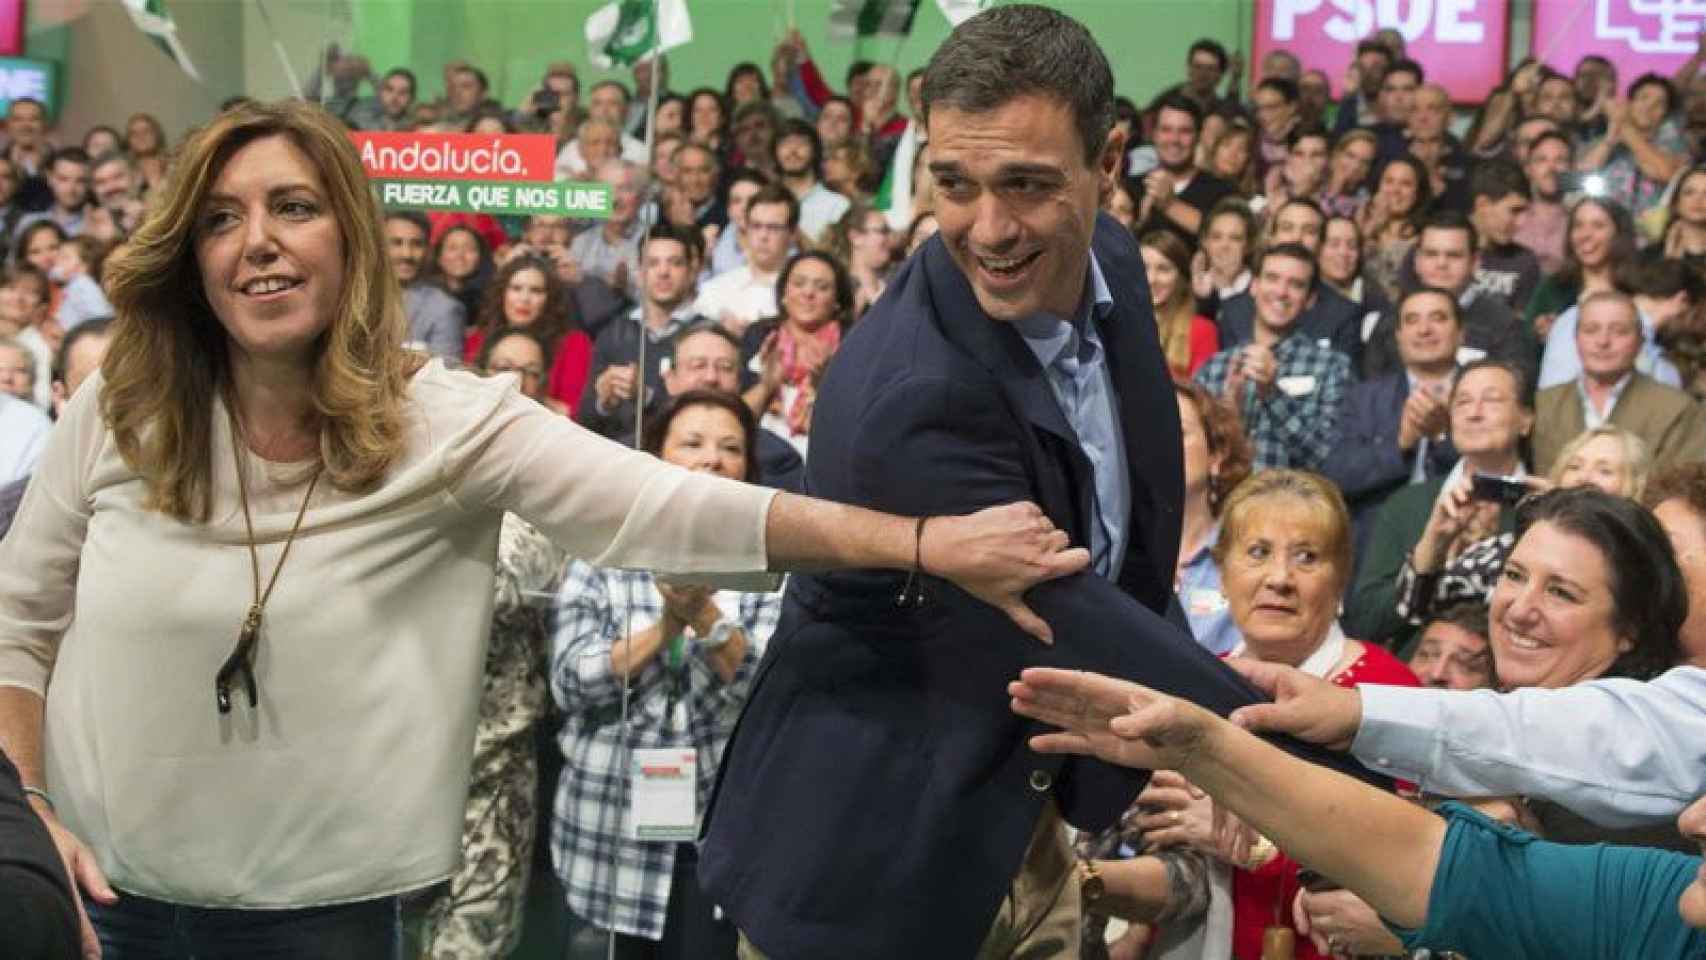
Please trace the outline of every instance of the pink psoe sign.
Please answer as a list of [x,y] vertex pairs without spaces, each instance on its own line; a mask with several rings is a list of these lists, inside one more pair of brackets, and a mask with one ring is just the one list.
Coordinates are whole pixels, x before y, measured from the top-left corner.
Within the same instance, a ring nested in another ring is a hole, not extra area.
[[402,133],[353,132],[349,133],[370,179],[545,182],[553,179],[555,140],[551,134],[516,134],[512,135],[429,133],[422,132]]
[[1561,72],[1571,75],[1581,58],[1591,53],[1606,57],[1617,66],[1620,94],[1640,75],[1654,71],[1669,77],[1696,50],[1700,33],[1706,28],[1706,3],[1699,0],[1539,0],[1533,12],[1533,49],[1536,55]]
[[[1356,44],[1379,29],[1395,28],[1405,35],[1409,56],[1425,66],[1428,81],[1441,83],[1457,102],[1479,102],[1501,82],[1507,65],[1509,0],[1255,0],[1251,83],[1258,82],[1261,59],[1273,49],[1287,49],[1298,57],[1305,70],[1322,69],[1329,77],[1334,97],[1342,97],[1345,71],[1354,59]],[[1535,6],[1562,5],[1568,0],[1538,0]]]

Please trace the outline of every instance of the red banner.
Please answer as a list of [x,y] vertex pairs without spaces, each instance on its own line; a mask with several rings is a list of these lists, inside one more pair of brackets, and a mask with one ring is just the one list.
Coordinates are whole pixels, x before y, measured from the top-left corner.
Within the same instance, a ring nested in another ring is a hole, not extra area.
[[549,134],[526,134],[504,135],[479,134],[351,132],[351,136],[370,179],[544,182],[552,180],[555,157],[555,139]]
[[24,56],[25,38],[25,0],[0,0],[0,55],[16,57]]
[[[1344,95],[1343,77],[1354,56],[1357,43],[1380,29],[1395,28],[1405,36],[1409,56],[1428,68],[1428,81],[1442,84],[1456,102],[1481,102],[1501,81],[1506,68],[1509,0],[1256,0],[1251,67],[1257,72],[1263,56],[1278,48],[1294,53],[1306,69],[1321,69],[1327,73],[1335,99]],[[1535,7],[1540,8],[1564,0],[1540,0]]]

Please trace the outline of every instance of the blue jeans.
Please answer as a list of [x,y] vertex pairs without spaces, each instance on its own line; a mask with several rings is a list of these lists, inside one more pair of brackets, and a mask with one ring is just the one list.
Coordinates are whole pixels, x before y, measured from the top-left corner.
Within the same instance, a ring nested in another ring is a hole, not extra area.
[[108,908],[85,898],[85,906],[101,943],[104,960],[356,960],[398,960],[401,956],[399,898],[389,897],[327,907],[273,910],[224,909],[183,906],[120,891],[120,902]]

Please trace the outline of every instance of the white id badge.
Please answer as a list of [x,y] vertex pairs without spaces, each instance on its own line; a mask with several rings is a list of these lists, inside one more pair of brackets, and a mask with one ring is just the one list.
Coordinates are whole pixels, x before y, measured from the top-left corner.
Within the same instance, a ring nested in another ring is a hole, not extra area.
[[696,791],[696,751],[676,748],[636,748],[631,752],[630,775],[631,783],[629,820],[632,839],[652,841],[693,841],[697,834]]

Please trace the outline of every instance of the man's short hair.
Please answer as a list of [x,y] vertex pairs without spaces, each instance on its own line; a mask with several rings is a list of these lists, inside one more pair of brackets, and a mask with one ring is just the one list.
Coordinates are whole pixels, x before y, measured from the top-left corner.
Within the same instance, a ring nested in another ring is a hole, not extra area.
[[483,93],[490,89],[487,75],[479,68],[465,63],[454,72],[462,74],[470,74],[474,76]]
[[9,104],[7,112],[9,116],[19,105],[34,105],[45,117],[46,111],[45,104],[38,98],[28,96],[14,97]]
[[1658,86],[1664,94],[1666,99],[1665,111],[1667,115],[1676,109],[1678,98],[1677,89],[1674,83],[1668,78],[1660,74],[1650,72],[1640,76],[1630,84],[1626,96],[1632,101],[1639,91],[1648,86]]
[[665,222],[660,222],[653,225],[647,230],[641,245],[642,257],[645,246],[654,241],[662,240],[680,243],[688,252],[690,259],[696,262],[702,262],[704,255],[704,236],[696,227],[677,225]]
[[1359,59],[1365,54],[1372,53],[1380,55],[1389,65],[1394,59],[1391,49],[1377,39],[1368,38],[1359,42],[1356,47],[1354,58]]
[[790,118],[784,121],[777,132],[773,146],[773,153],[788,137],[799,137],[808,140],[812,149],[812,169],[814,176],[821,178],[822,163],[824,158],[824,148],[821,137],[814,124],[799,118]]
[[418,90],[418,83],[415,75],[410,69],[403,67],[394,67],[385,73],[381,79],[381,83],[394,77],[402,77],[408,81],[411,99],[415,96]]
[[1435,611],[1427,619],[1423,632],[1434,625],[1442,623],[1457,627],[1480,638],[1485,642],[1489,640],[1489,617],[1487,604],[1468,601],[1460,601]]
[[1419,285],[1408,290],[1400,297],[1397,304],[1396,315],[1401,318],[1404,305],[1416,296],[1425,295],[1434,295],[1443,298],[1449,305],[1449,312],[1454,322],[1461,328],[1462,322],[1461,310],[1457,298],[1452,293],[1439,287],[1423,285]]
[[772,179],[761,170],[751,167],[740,167],[731,172],[728,178],[727,183],[722,193],[722,198],[726,204],[730,192],[735,185],[742,183],[752,183],[761,189],[773,183]]
[[1496,203],[1512,195],[1517,195],[1526,199],[1530,194],[1530,183],[1520,167],[1512,161],[1500,158],[1482,160],[1476,167],[1470,177],[1470,191],[1471,205],[1477,199],[1484,198],[1491,202]]
[[1571,138],[1560,130],[1554,127],[1535,137],[1529,145],[1530,156],[1540,144],[1550,140],[1554,140],[1562,144],[1565,148],[1567,157],[1573,160],[1575,152],[1575,147]]
[[1192,119],[1194,127],[1200,131],[1204,119],[1203,110],[1197,102],[1179,92],[1175,91],[1164,94],[1155,102],[1155,111],[1157,118],[1162,110],[1170,110],[1188,114]]
[[1094,167],[1113,126],[1114,81],[1111,68],[1100,46],[1081,24],[1063,13],[1031,3],[993,7],[961,23],[937,49],[927,65],[922,95],[926,124],[931,110],[939,105],[973,114],[991,111],[1020,95],[1035,94],[1058,100],[1071,110],[1086,164]]
[[625,107],[631,100],[631,95],[626,85],[619,81],[614,79],[606,79],[594,83],[589,89],[589,93],[604,88],[614,88],[621,92]]
[[114,321],[113,317],[105,316],[85,320],[66,332],[53,358],[51,369],[51,382],[64,383],[69,359],[76,344],[84,339],[109,335]]
[[1706,280],[1697,269],[1678,258],[1632,260],[1617,272],[1616,283],[1619,288],[1626,289],[1633,294],[1667,300],[1682,292],[1692,302],[1700,302],[1706,294]]
[[1262,80],[1257,86],[1257,90],[1267,89],[1279,94],[1288,104],[1295,104],[1299,98],[1299,91],[1297,83],[1285,77],[1269,77]]
[[385,212],[384,221],[388,223],[394,220],[406,222],[414,226],[421,231],[423,238],[430,238],[431,232],[431,224],[429,218],[422,212],[415,210],[391,210]]
[[799,222],[799,204],[797,199],[787,187],[778,183],[769,183],[750,199],[747,210],[749,219],[752,210],[761,205],[772,205],[781,204],[786,206],[788,211],[788,225],[791,229],[797,227]]
[[682,330],[669,341],[669,358],[673,367],[680,346],[690,338],[704,334],[714,335],[727,342],[738,356],[742,349],[740,341],[729,331],[718,322],[710,320],[705,320],[694,323]]
[[1532,392],[1529,385],[1529,375],[1524,368],[1512,360],[1488,356],[1477,359],[1459,367],[1453,376],[1449,395],[1454,395],[1462,381],[1470,374],[1485,369],[1494,369],[1502,371],[1511,378],[1515,391],[1515,400],[1523,410],[1532,410]]
[[1303,140],[1314,138],[1323,140],[1330,151],[1332,144],[1332,137],[1329,131],[1323,126],[1317,123],[1299,124],[1286,139],[1288,150],[1293,149]]
[[135,164],[123,153],[117,150],[110,150],[93,157],[90,163],[91,171],[98,170],[111,164],[118,163],[124,165],[126,169],[134,173],[136,169]]
[[85,166],[91,166],[91,159],[87,152],[79,146],[64,146],[53,151],[45,169],[50,171],[61,162],[69,162]]
[[1288,242],[1265,247],[1257,256],[1254,267],[1255,274],[1259,276],[1267,260],[1276,257],[1290,258],[1307,263],[1311,271],[1310,288],[1313,289],[1318,278],[1318,268],[1315,256],[1302,243]]
[[1225,47],[1217,41],[1211,38],[1200,38],[1189,47],[1187,59],[1202,51],[1209,54],[1216,59],[1218,69],[1223,72],[1228,68],[1229,58]]
[[1478,234],[1473,224],[1463,212],[1451,209],[1439,209],[1431,212],[1422,219],[1418,237],[1429,230],[1463,231],[1468,238],[1469,249],[1472,255],[1478,251]]
[[1419,87],[1425,80],[1425,71],[1421,64],[1412,59],[1404,58],[1394,62],[1388,67],[1385,76],[1389,77],[1395,73],[1407,73],[1411,75]]
[[692,140],[683,140],[671,155],[671,162],[678,166],[683,155],[688,152],[693,151],[703,152],[710,159],[714,170],[721,170],[721,160],[716,151],[705,145]]
[[1320,203],[1310,197],[1291,197],[1276,208],[1274,218],[1277,222],[1280,213],[1287,209],[1294,207],[1302,207],[1312,212],[1315,216],[1319,225],[1316,231],[1317,239],[1325,241],[1325,226],[1328,219],[1328,215]]

